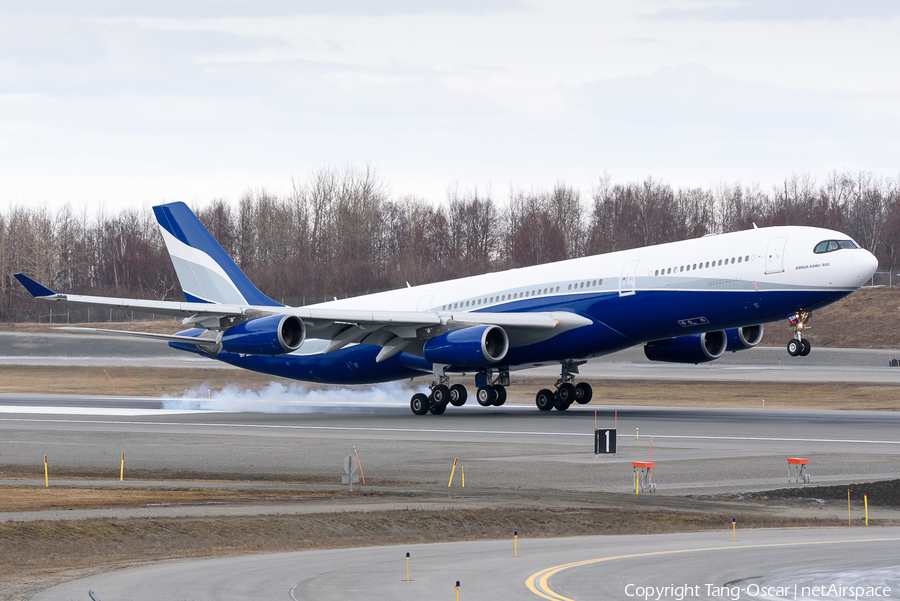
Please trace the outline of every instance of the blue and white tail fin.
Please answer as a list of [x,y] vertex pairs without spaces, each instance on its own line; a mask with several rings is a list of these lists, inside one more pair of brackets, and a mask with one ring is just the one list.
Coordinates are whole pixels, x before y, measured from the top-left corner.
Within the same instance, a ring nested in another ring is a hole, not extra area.
[[190,302],[200,302],[243,305],[283,306],[261,293],[242,272],[201,222],[182,201],[153,207],[159,225],[185,297]]

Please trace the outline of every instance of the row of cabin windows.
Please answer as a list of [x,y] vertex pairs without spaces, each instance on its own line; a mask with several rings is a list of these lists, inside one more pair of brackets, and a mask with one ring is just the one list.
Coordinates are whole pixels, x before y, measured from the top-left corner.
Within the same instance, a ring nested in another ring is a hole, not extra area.
[[492,303],[531,297],[560,291],[558,286],[554,289],[553,287],[540,289],[539,288],[529,291],[520,292],[495,296],[486,297],[474,300],[454,303],[442,306],[442,310],[472,307],[484,305]]
[[[694,270],[731,264],[746,262],[751,260],[750,254],[743,257],[734,257],[727,259],[703,263],[689,264],[678,267],[670,268],[665,268],[661,270],[655,270],[654,276],[663,275],[668,275],[672,273],[679,273]],[[755,260],[755,255],[751,258]]]
[[[531,297],[559,292],[560,286],[543,288],[539,288],[528,291],[492,296],[469,301],[447,304],[442,306],[442,310],[448,310],[471,307],[475,307],[492,303]],[[590,280],[568,285],[568,290],[597,286],[602,284],[602,279]]]

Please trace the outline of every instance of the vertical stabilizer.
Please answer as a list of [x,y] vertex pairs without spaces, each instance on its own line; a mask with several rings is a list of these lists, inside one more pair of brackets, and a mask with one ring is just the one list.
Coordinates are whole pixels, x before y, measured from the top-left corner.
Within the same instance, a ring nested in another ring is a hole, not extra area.
[[153,207],[159,225],[185,297],[190,302],[203,302],[223,304],[282,306],[260,292],[242,272],[201,222],[182,201]]

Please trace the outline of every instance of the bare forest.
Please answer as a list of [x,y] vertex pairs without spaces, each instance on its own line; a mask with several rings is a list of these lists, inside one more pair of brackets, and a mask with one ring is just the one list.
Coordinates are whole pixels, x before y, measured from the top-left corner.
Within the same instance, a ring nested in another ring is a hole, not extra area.
[[[724,184],[715,188],[676,188],[651,178],[638,182],[614,184],[604,175],[588,194],[561,181],[551,189],[516,189],[500,200],[491,190],[473,190],[451,185],[443,205],[413,196],[393,197],[388,184],[373,169],[322,169],[282,197],[262,191],[247,193],[235,203],[220,199],[191,207],[235,261],[262,291],[277,301],[298,305],[482,273],[750,228],[774,225],[815,225],[845,232],[878,257],[881,271],[895,268],[900,262],[900,182],[868,173],[833,173],[824,183],[794,175],[774,189]],[[19,270],[58,291],[82,294],[184,300],[151,209],[118,211],[58,209],[13,204],[0,213],[0,321],[49,321],[50,306],[33,300],[11,275]],[[130,319],[131,315],[71,308],[71,314],[60,317],[74,322]]]

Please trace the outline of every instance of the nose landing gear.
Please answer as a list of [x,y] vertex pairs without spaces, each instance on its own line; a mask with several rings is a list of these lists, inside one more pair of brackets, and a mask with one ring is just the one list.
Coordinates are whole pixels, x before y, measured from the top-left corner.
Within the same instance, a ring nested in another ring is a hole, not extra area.
[[807,356],[811,350],[811,343],[806,339],[802,339],[802,331],[807,327],[806,322],[812,317],[812,312],[807,312],[802,310],[788,316],[789,322],[793,330],[793,338],[787,343],[787,350],[790,356]]

